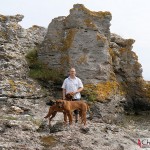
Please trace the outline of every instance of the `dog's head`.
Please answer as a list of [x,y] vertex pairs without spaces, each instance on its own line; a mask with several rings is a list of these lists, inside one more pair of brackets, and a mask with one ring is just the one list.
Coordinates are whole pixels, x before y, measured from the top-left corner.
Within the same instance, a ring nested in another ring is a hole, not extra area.
[[50,100],[50,101],[46,103],[46,105],[52,106],[56,104],[56,101],[54,100]]
[[58,100],[57,99],[56,104],[58,107],[59,108],[63,108],[65,101],[63,100]]
[[65,98],[67,99],[65,100],[72,100],[73,99],[73,95],[69,94],[66,94]]

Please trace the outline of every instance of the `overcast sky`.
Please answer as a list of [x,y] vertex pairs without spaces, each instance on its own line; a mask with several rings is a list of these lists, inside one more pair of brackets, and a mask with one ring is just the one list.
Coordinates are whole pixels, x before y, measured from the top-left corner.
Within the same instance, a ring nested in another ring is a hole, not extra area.
[[20,24],[25,28],[31,27],[33,25],[38,25],[42,26],[47,27],[53,18],[60,16],[65,16],[69,14],[69,10],[73,7],[73,4],[79,3],[85,5],[89,9],[95,11],[110,11],[112,14],[111,28],[111,32],[118,34],[124,38],[132,38],[136,40],[133,49],[137,54],[139,58],[139,62],[142,64],[143,70],[143,75],[145,80],[150,80],[150,24],[150,0],[0,0],[0,14],[7,15],[23,14],[25,17]]

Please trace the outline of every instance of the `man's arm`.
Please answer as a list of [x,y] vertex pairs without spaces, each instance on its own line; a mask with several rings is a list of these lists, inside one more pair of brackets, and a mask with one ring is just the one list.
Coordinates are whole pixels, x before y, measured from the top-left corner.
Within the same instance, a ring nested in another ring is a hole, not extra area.
[[70,92],[74,95],[82,91],[83,89],[83,87],[81,87],[75,92]]
[[66,89],[64,89],[62,90],[63,98],[64,99],[65,99],[66,91]]
[[75,92],[77,93],[81,92],[83,89],[83,87],[81,87]]

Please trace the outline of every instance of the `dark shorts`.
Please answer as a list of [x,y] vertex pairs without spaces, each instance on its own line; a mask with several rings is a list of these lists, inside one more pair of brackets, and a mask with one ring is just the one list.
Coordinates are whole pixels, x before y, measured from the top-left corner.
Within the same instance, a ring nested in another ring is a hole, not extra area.
[[[77,115],[79,114],[79,110],[74,110],[74,114]],[[81,99],[73,99],[73,101],[79,101]]]

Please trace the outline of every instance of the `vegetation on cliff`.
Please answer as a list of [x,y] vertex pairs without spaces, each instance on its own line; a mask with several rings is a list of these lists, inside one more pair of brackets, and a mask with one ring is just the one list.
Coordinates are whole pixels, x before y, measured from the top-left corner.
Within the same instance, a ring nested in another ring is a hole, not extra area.
[[106,102],[110,100],[112,96],[117,95],[117,94],[124,95],[125,93],[125,92],[122,87],[122,85],[115,81],[106,81],[108,82],[99,83],[95,85],[93,84],[86,84],[84,89],[83,94],[87,97],[89,101],[93,101]]
[[52,80],[50,81],[58,82],[62,81],[63,76],[61,72],[61,71],[55,69],[51,69],[47,67],[49,66],[46,64],[45,64],[39,60],[38,61],[38,56],[37,52],[38,48],[36,46],[35,48],[28,52],[26,56],[26,57],[29,67],[30,71],[29,69],[29,76],[34,79],[46,81]]

